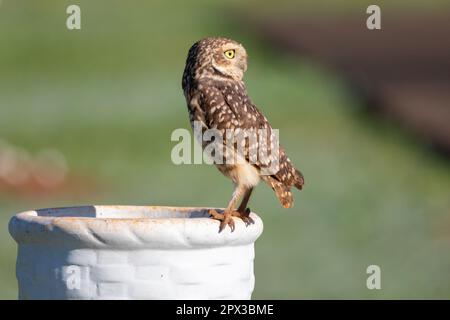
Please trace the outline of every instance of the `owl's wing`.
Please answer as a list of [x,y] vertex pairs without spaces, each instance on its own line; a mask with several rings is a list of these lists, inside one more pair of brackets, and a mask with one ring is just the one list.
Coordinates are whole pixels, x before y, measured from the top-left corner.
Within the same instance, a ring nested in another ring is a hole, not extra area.
[[[269,154],[271,149],[270,141],[272,130],[267,120],[251,102],[247,96],[237,85],[230,84],[230,85],[223,87],[210,86],[203,90],[200,101],[200,106],[203,111],[207,129],[217,129],[223,138],[223,144],[232,143],[231,138],[245,142],[244,146],[240,145],[239,155],[252,164],[261,169],[269,166],[260,159],[255,159],[255,152],[261,148],[264,141],[267,141],[268,147],[264,148]],[[258,129],[266,133],[267,139],[261,139]],[[242,134],[253,137],[244,140]],[[230,133],[235,135],[228,136]],[[238,147],[236,143],[235,150]]]
[[250,100],[247,95],[231,85],[224,88],[209,87],[209,88],[202,90],[200,97],[200,107],[204,116],[205,121],[208,128],[216,128],[220,130],[233,129],[267,129],[273,131],[268,121],[264,116]]
[[[229,84],[222,88],[210,87],[202,92],[202,96],[200,104],[204,114],[207,127],[218,129],[226,137],[226,129],[242,129],[248,132],[255,132],[258,139],[247,139],[243,150],[243,155],[247,161],[259,169],[264,180],[264,175],[274,183],[270,183],[265,179],[270,185],[280,183],[289,188],[294,185],[301,190],[304,182],[303,176],[291,163],[284,150],[278,143],[278,137],[261,111],[253,104],[248,96],[244,87],[238,84]],[[260,157],[259,150],[262,150],[265,157]],[[255,153],[257,156],[255,160]]]

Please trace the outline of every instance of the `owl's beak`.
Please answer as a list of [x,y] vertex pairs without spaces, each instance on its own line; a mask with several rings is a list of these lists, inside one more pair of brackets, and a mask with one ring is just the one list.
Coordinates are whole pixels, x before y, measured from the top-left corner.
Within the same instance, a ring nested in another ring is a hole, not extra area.
[[247,68],[247,61],[246,63],[245,59],[240,59],[238,63],[239,68],[243,70],[243,72],[246,72]]

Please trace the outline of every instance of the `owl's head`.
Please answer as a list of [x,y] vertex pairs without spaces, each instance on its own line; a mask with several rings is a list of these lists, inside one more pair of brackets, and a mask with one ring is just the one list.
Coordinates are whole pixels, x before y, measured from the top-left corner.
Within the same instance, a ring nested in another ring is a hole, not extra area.
[[247,54],[245,48],[239,43],[230,39],[218,37],[206,38],[199,41],[192,46],[189,52],[188,61],[192,59],[194,63],[196,71],[201,71],[195,76],[199,77],[204,76],[209,76],[211,72],[217,75],[227,77],[238,81],[242,79],[247,68]]

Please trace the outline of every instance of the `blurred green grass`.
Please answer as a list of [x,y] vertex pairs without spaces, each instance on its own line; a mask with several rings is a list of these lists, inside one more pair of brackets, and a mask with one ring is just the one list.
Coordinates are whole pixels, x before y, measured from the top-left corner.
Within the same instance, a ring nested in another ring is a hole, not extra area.
[[[0,138],[33,151],[46,147],[58,148],[66,156],[72,171],[97,178],[106,191],[80,198],[71,195],[43,197],[36,199],[0,194],[0,298],[17,298],[14,270],[16,247],[7,230],[7,223],[13,213],[32,208],[95,203],[197,206],[225,206],[232,190],[231,183],[211,166],[174,166],[170,160],[170,134],[177,127],[189,128],[185,102],[179,85],[187,51],[195,40],[210,35],[224,35],[243,42],[251,56],[246,79],[250,95],[276,128],[280,128],[280,137],[291,158],[306,176],[306,188],[300,193],[295,193],[296,204],[293,209],[283,210],[269,188],[261,185],[256,191],[250,206],[264,218],[265,230],[257,244],[255,298],[448,298],[450,294],[450,256],[448,252],[450,241],[450,176],[448,163],[416,144],[391,124],[374,122],[355,113],[360,106],[339,77],[306,59],[297,60],[273,50],[227,18],[228,7],[236,7],[239,2],[231,1],[225,6],[207,1],[140,2],[108,1],[4,1],[0,4]],[[68,31],[65,27],[65,8],[70,4],[80,4],[82,9],[82,31]],[[382,269],[382,291],[369,291],[366,287],[366,266],[377,263]],[[269,10],[257,1],[238,6],[240,10]],[[331,3],[318,6],[321,10],[330,10]],[[311,1],[304,8],[315,8]],[[348,8],[356,1],[346,1]]]

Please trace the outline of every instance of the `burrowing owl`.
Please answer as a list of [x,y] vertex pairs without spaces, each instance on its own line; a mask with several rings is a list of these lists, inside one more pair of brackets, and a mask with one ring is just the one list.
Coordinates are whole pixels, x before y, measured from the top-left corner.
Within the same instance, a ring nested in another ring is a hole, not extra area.
[[[264,129],[268,132],[267,139],[246,140],[242,143],[243,152],[239,153],[245,161],[215,163],[219,170],[233,181],[235,188],[231,199],[222,215],[214,210],[209,211],[212,217],[221,221],[219,232],[229,225],[233,232],[234,228],[233,217],[239,217],[247,224],[252,222],[249,216],[250,211],[247,206],[252,190],[258,183],[260,179],[264,180],[275,192],[282,205],[287,208],[293,205],[293,199],[291,191],[292,185],[301,190],[304,184],[303,176],[292,164],[281,147],[269,158],[273,160],[273,155],[277,157],[278,165],[277,169],[269,174],[263,172],[268,165],[267,160],[254,159],[250,161],[250,151],[260,148],[274,149],[273,138],[273,130],[266,118],[251,101],[247,93],[243,77],[247,67],[247,54],[245,48],[237,42],[226,38],[206,38],[197,42],[190,48],[186,62],[182,81],[182,85],[187,103],[191,124],[194,128],[194,122],[200,123],[203,131],[210,129],[214,129],[226,136],[226,131],[235,130],[239,131]],[[222,143],[229,148],[225,138],[215,143]],[[240,197],[244,197],[239,207],[235,209]],[[203,149],[207,144],[202,141]],[[232,145],[237,148],[237,143]]]

